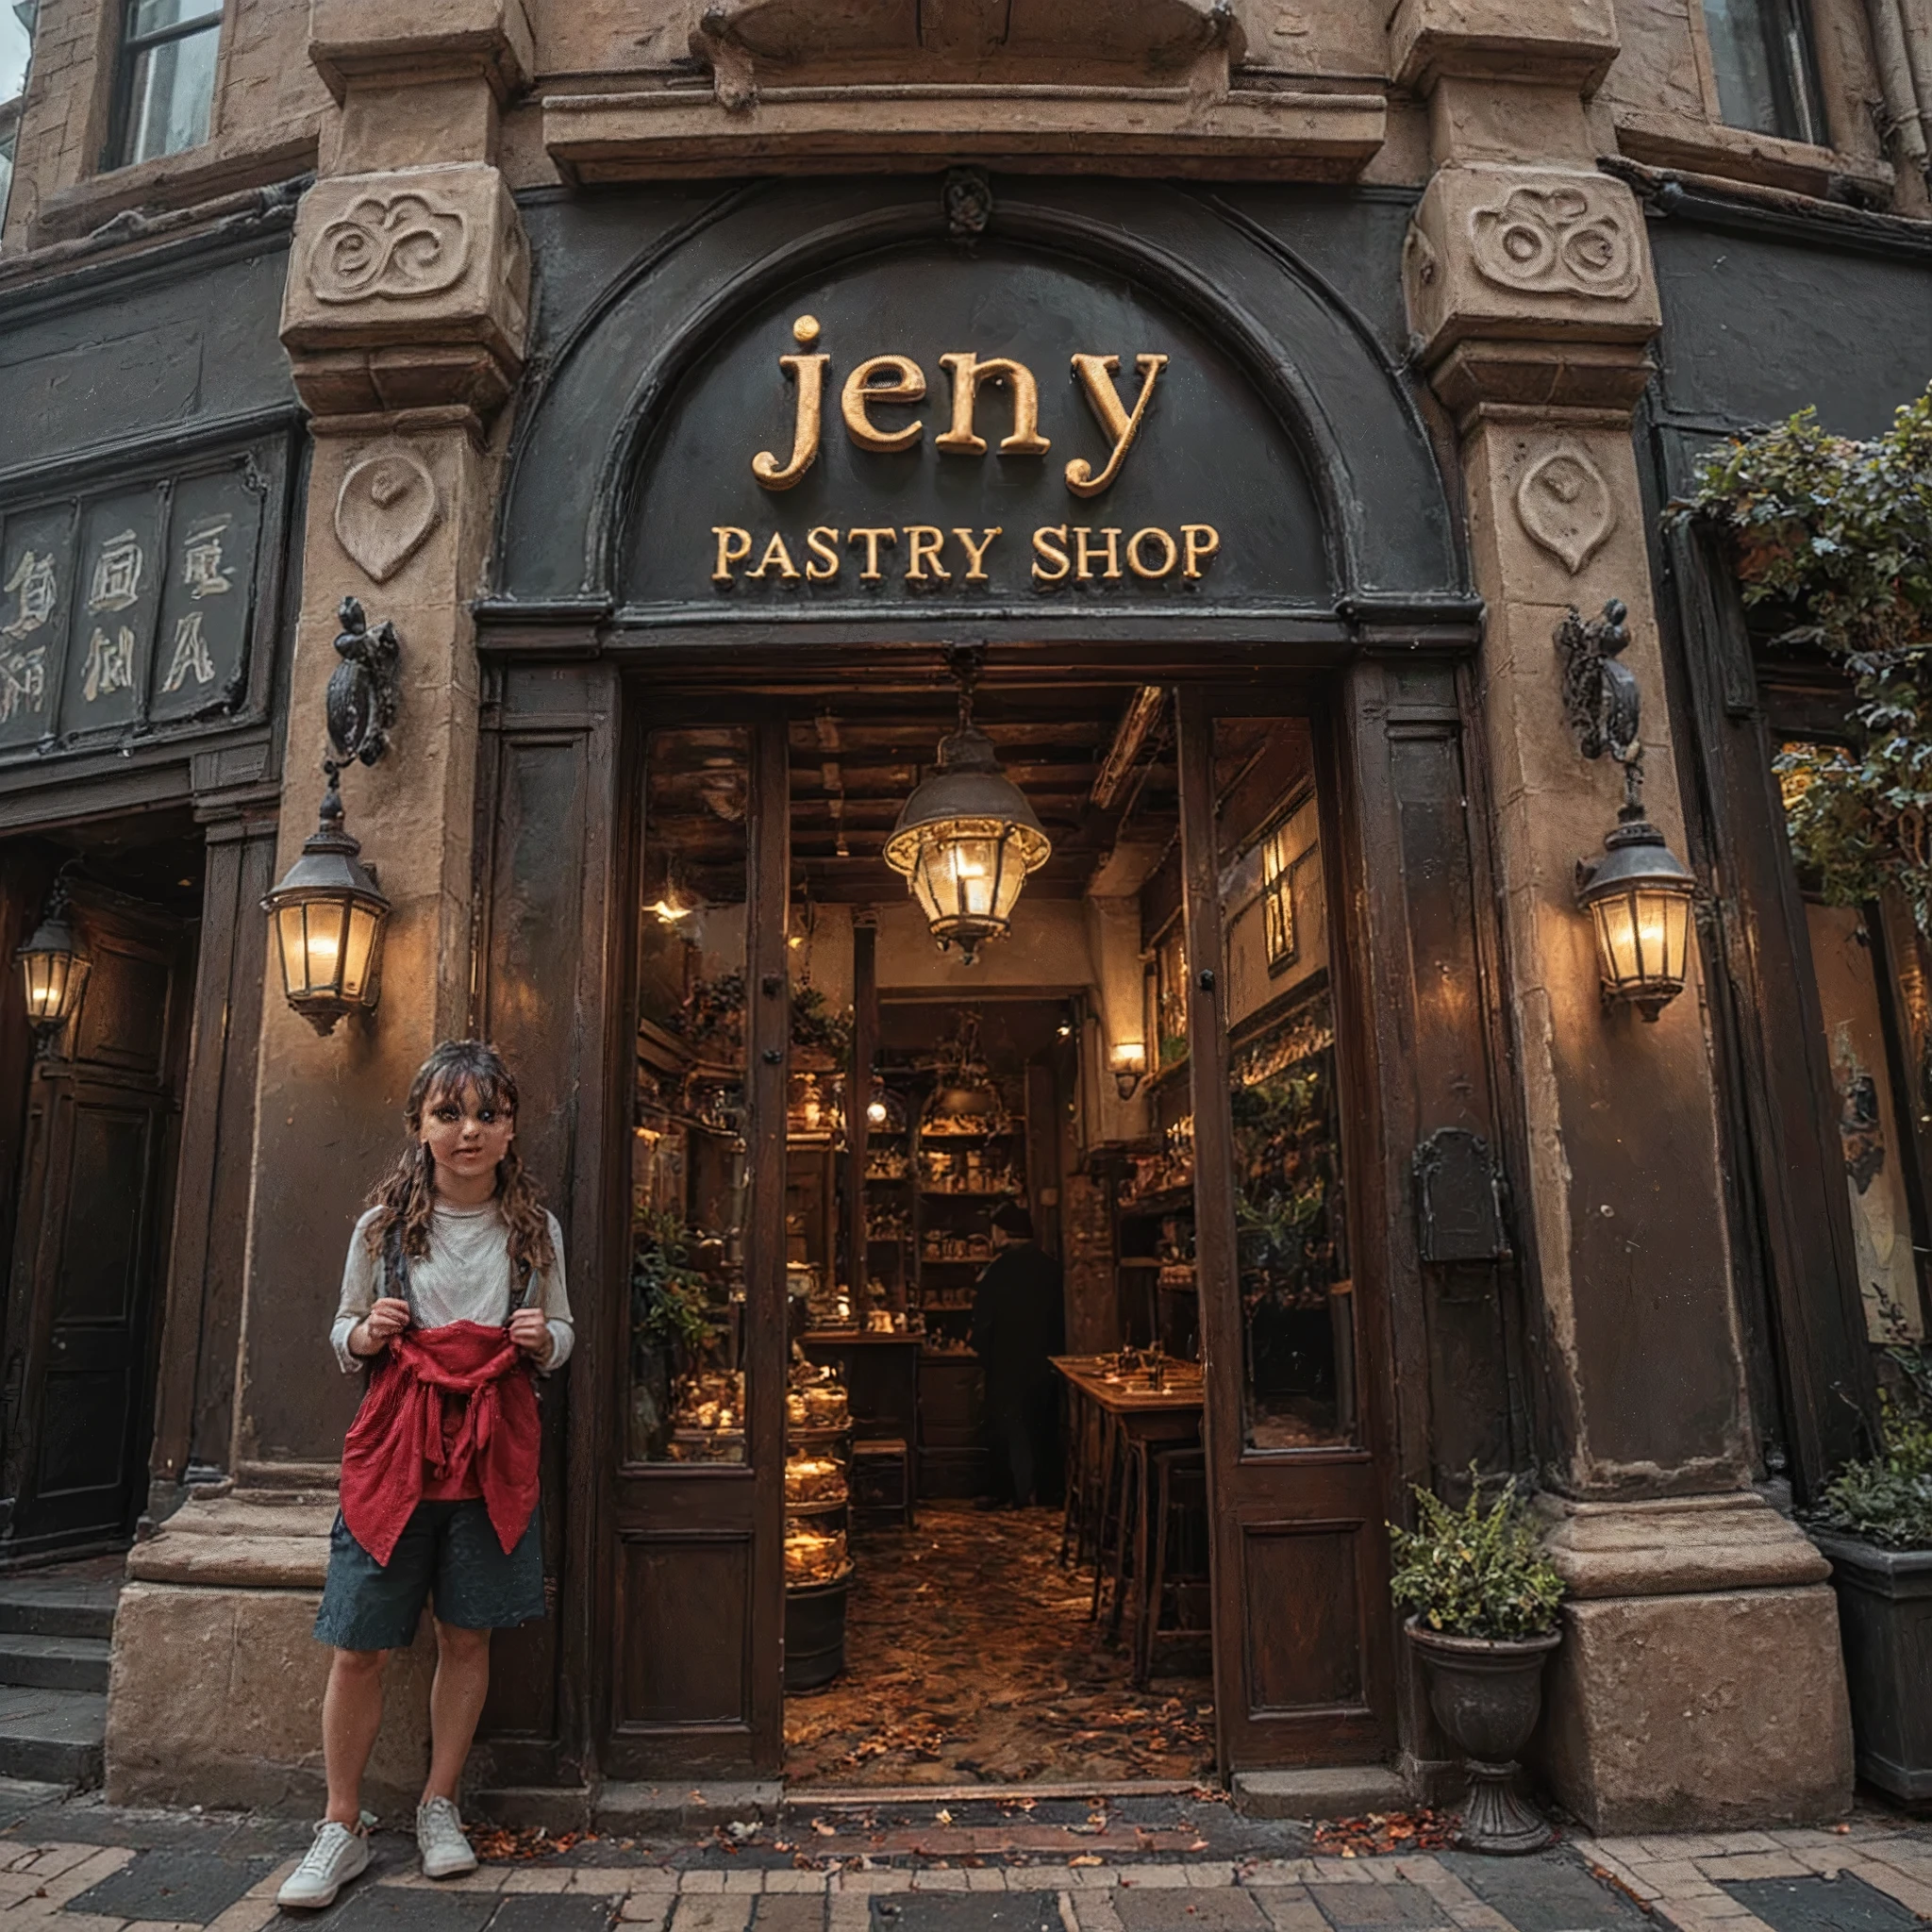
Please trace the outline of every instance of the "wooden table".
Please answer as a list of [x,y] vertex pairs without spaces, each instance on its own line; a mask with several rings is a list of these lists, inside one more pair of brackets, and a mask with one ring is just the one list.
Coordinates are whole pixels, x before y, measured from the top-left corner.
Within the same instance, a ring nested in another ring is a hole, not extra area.
[[[1124,1610],[1126,1572],[1125,1517],[1131,1496],[1135,1504],[1133,1576],[1136,1594],[1135,1653],[1138,1677],[1145,1674],[1142,1659],[1151,1657],[1149,1620],[1158,1608],[1148,1602],[1149,1454],[1156,1446],[1183,1447],[1200,1442],[1206,1384],[1199,1372],[1178,1375],[1170,1369],[1164,1388],[1157,1390],[1108,1376],[1112,1357],[1054,1357],[1053,1363],[1072,1393],[1074,1410],[1070,1440],[1080,1446],[1081,1468],[1069,1473],[1069,1497],[1081,1493],[1083,1518],[1094,1471],[1088,1463],[1087,1445],[1091,1441],[1100,1488],[1091,1525],[1095,1575],[1091,1615],[1098,1616],[1106,1575],[1108,1528],[1117,1464],[1120,1471],[1120,1515],[1113,1540],[1112,1628],[1118,1630]],[[1075,1553],[1089,1544],[1088,1523],[1079,1524]]]

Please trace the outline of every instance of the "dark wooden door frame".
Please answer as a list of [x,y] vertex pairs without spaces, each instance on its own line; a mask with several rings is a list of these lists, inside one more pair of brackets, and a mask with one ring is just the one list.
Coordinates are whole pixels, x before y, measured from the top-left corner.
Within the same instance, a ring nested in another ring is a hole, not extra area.
[[[1691,858],[1705,891],[1698,928],[1713,1011],[1737,1249],[1735,1267],[1757,1416],[1780,1419],[1784,1451],[1800,1501],[1815,1495],[1834,1466],[1861,1449],[1863,1418],[1872,1414],[1873,1385],[1833,1090],[1801,894],[1790,857],[1772,758],[1774,696],[1763,687],[1738,591],[1713,539],[1694,528],[1675,527],[1667,535],[1664,618],[1677,646],[1667,661],[1690,725],[1677,749],[1685,777]],[[1821,722],[1842,729],[1842,712],[1824,706]]]
[[[1382,1360],[1395,1386],[1382,1407],[1381,1512],[1400,1514],[1406,1480],[1431,1480],[1430,1443],[1444,1403],[1496,1410],[1498,1445],[1483,1467],[1520,1467],[1526,1450],[1517,1279],[1524,1257],[1493,1270],[1494,1383],[1466,1397],[1429,1386],[1435,1272],[1418,1265],[1407,1191],[1408,1152],[1421,1133],[1468,1113],[1486,1127],[1509,1168],[1522,1142],[1512,1092],[1499,1074],[1503,1037],[1492,895],[1486,877],[1479,739],[1472,734],[1466,662],[1473,638],[1407,633],[1310,662],[1298,649],[1255,655],[1242,686],[1249,709],[1309,714],[1317,721],[1331,927],[1343,970],[1334,974],[1339,1056],[1355,1104],[1344,1107],[1353,1253],[1387,1273],[1382,1307],[1371,1294],[1360,1304],[1363,1363]],[[518,1041],[493,1011],[496,846],[511,835],[498,822],[498,767],[512,746],[546,747],[577,761],[581,825],[555,850],[585,875],[575,1011],[539,1022],[559,1063],[566,1142],[554,1152],[571,1206],[572,1271],[580,1282],[580,1353],[562,1482],[571,1517],[563,1548],[555,1737],[517,1740],[515,1782],[596,1776],[610,1732],[612,1452],[626,1337],[608,1279],[627,1251],[627,1147],[635,937],[627,923],[636,894],[643,737],[654,725],[716,720],[837,686],[817,664],[793,680],[791,660],[715,659],[708,680],[688,664],[666,684],[625,674],[613,658],[525,662],[492,652],[478,799],[480,908],[476,1024]],[[1455,964],[1474,981],[1460,1059],[1409,1064],[1420,1016],[1408,903],[1439,854],[1406,831],[1417,779],[1391,763],[1408,738],[1449,758],[1432,799],[1468,842],[1451,860],[1468,889],[1465,944]],[[1360,1755],[1386,1755],[1397,1727],[1407,1756],[1441,1756],[1411,1673],[1398,1672],[1399,1727],[1385,1719]],[[1029,682],[1066,676],[1058,652],[1036,662],[1016,646],[1011,668]],[[715,1774],[744,1774],[753,1761],[751,1730],[715,1762]],[[1384,1599],[1368,1608],[1392,1644],[1395,1621]],[[763,1761],[776,1762],[775,1730]],[[783,1606],[777,1580],[766,1599]]]
[[[182,1079],[188,1045],[194,924],[80,882],[73,888],[75,921],[96,963],[77,1011],[51,1050],[36,1059],[30,1078],[5,1341],[4,1524],[0,1557],[36,1559],[55,1551],[79,1553],[125,1544],[146,1500],[146,1451],[150,1441],[177,1164]],[[57,1278],[68,1223],[74,1137],[83,1108],[111,1108],[117,1103],[148,1118],[136,1247],[135,1298],[121,1326],[128,1357],[118,1497],[85,1522],[50,1522],[39,1490],[47,1377],[58,1357],[115,1351],[108,1324],[61,1323]],[[117,950],[143,959],[169,974],[152,1071],[108,1050],[97,1059],[81,1051],[91,1030],[88,1001],[105,994],[104,954]]]

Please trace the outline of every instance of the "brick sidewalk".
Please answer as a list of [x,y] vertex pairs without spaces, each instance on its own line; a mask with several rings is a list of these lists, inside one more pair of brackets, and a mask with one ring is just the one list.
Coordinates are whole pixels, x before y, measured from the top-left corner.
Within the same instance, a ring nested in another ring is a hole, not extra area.
[[[1190,1932],[1239,1927],[1263,1932],[1912,1932],[1932,1918],[1932,1826],[1868,1813],[1846,1828],[1592,1840],[1577,1834],[1541,1856],[1504,1861],[1454,1853],[1356,1858],[1301,1856],[1306,1828],[1207,1820],[1205,1838],[1244,1841],[1239,1856],[1164,1857],[981,1857],[967,1865],[937,1855],[933,1831],[918,1857],[829,1857],[819,1870],[777,1860],[778,1843],[735,1851],[721,1835],[672,1843],[594,1840],[554,1860],[486,1866],[468,1878],[432,1886],[420,1876],[407,1834],[378,1832],[372,1869],[327,1912],[300,1922],[341,1932]],[[116,1812],[93,1800],[47,1801],[1,1805],[0,1927],[56,1932],[161,1932],[164,1926],[254,1932],[281,1920],[272,1899],[308,1833],[285,1821]]]

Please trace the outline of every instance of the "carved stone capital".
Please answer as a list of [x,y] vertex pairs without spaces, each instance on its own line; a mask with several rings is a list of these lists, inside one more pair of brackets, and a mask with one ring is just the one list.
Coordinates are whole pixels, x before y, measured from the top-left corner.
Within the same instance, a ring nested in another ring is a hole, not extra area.
[[1541,0],[1532,8],[1520,0],[1402,0],[1390,28],[1391,75],[1399,84],[1424,93],[1444,75],[1566,85],[1587,94],[1594,92],[1616,58],[1620,45],[1610,0]]
[[535,70],[534,35],[522,0],[429,0],[429,4],[397,6],[391,0],[310,0],[309,58],[337,100],[342,103],[352,81],[389,86],[476,75],[486,80],[500,102],[527,85]]
[[1422,339],[1425,363],[1439,366],[1459,343],[1471,339],[1518,339],[1548,343],[1641,344],[1656,334],[1662,320],[1641,210],[1626,185],[1595,173],[1456,165],[1437,170],[1411,224],[1404,254],[1404,277],[1411,327]]
[[486,164],[469,164],[325,179],[309,191],[298,211],[280,328],[304,401],[318,414],[365,413],[457,404],[485,417],[507,396],[522,367],[529,300],[529,252],[516,207],[499,173]]

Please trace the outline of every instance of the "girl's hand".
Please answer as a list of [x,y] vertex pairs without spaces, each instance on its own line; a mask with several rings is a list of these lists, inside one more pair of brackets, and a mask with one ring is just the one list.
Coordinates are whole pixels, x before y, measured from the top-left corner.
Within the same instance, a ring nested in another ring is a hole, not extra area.
[[552,1344],[546,1318],[540,1308],[520,1308],[511,1315],[509,1323],[509,1336],[513,1344],[541,1364],[550,1355]]
[[369,1313],[356,1330],[352,1330],[349,1340],[351,1352],[360,1356],[372,1356],[381,1351],[393,1337],[405,1331],[411,1324],[408,1301],[397,1297],[382,1297],[375,1302]]

